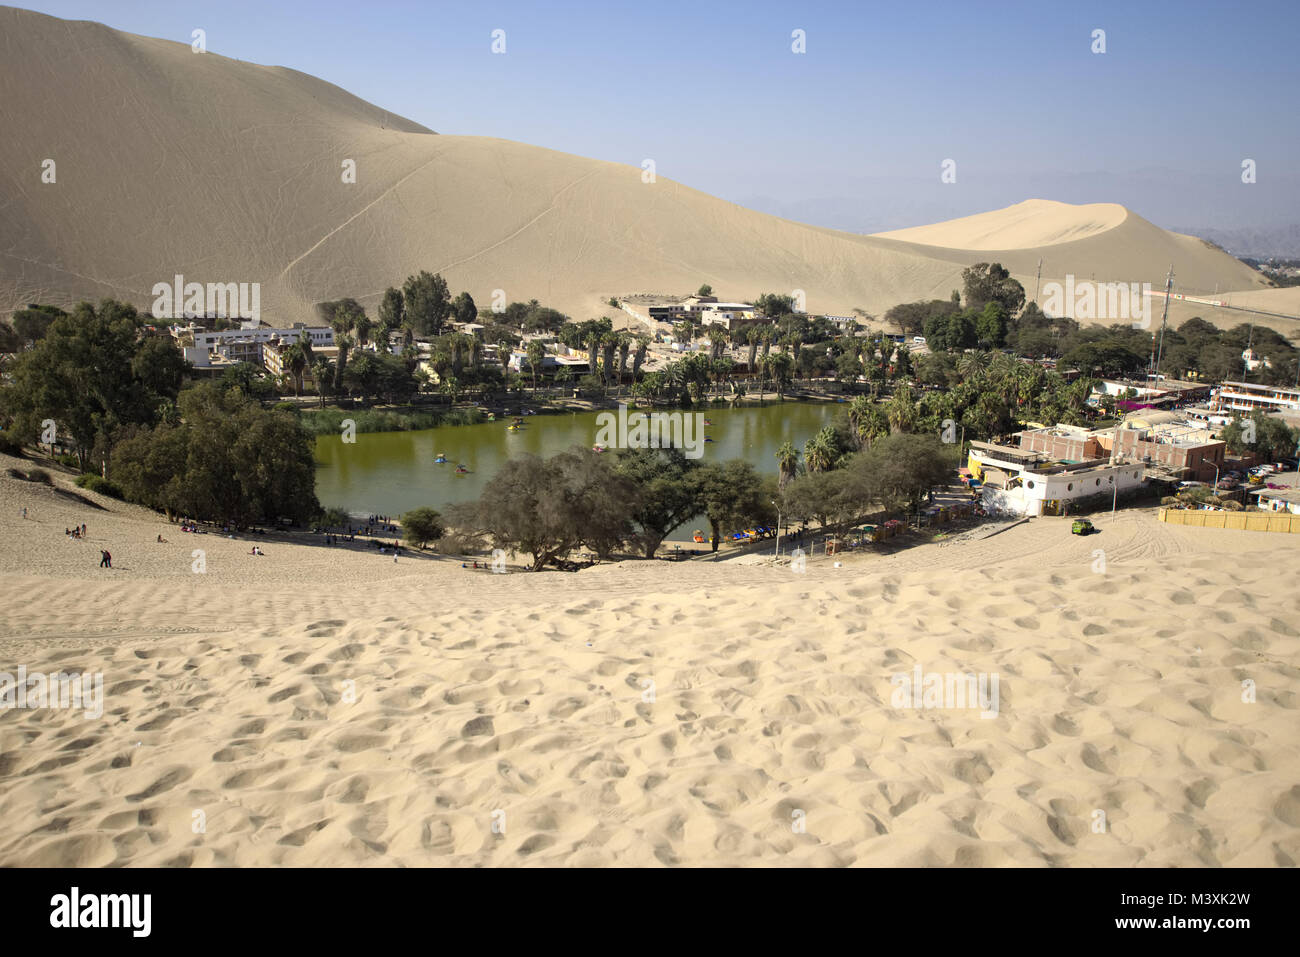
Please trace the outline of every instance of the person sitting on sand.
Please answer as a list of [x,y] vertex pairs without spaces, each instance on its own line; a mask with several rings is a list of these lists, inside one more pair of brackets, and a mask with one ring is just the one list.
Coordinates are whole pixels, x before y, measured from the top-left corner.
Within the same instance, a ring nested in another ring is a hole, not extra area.
[[157,543],[167,543],[167,541],[159,534],[157,537]]

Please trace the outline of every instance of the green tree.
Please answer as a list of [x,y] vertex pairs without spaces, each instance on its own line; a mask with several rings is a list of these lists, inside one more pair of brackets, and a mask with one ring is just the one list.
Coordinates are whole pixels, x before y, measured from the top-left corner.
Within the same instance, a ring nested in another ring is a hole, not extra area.
[[963,270],[962,276],[967,309],[981,310],[987,303],[996,302],[1002,306],[1007,316],[1015,316],[1025,303],[1025,293],[1022,285],[999,263],[978,263]]
[[6,420],[6,430],[28,442],[40,436],[45,419],[55,420],[57,444],[73,447],[83,471],[88,469],[90,453],[97,443],[106,448],[113,433],[122,426],[153,423],[164,400],[176,400],[184,364],[176,347],[161,336],[154,341],[140,339],[141,322],[133,306],[106,299],[97,306],[82,302],[68,315],[55,317],[42,337],[10,364],[7,383],[0,387],[0,409]]
[[791,441],[786,441],[778,449],[776,453],[778,464],[779,485],[783,487],[797,477],[800,454]]
[[771,503],[774,492],[763,480],[753,466],[742,460],[736,459],[721,463],[708,463],[699,467],[694,474],[698,499],[710,523],[712,551],[716,552],[723,534],[728,530],[742,529],[751,525],[773,523],[775,518]]
[[693,473],[698,466],[695,461],[687,458],[682,450],[673,448],[655,449],[629,449],[618,452],[616,467],[617,473],[634,481],[637,491],[636,504],[630,515],[635,527],[633,538],[642,549],[646,558],[652,558],[667,534],[697,513],[700,505]]
[[429,543],[439,539],[446,533],[440,512],[431,507],[419,507],[403,514],[400,519],[404,540],[413,546],[423,549]]
[[417,275],[408,277],[403,288],[406,320],[416,335],[428,337],[440,335],[451,310],[451,300],[447,284],[440,274],[432,274],[422,270]]
[[379,324],[383,331],[385,340],[399,329],[405,327],[405,301],[401,291],[393,287],[388,287],[383,296],[378,310]]

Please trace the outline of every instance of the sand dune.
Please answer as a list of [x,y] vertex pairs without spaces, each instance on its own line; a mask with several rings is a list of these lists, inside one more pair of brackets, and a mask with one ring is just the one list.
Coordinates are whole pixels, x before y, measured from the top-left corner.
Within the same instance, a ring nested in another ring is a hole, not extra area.
[[[766,216],[692,190],[663,175],[645,184],[640,167],[602,162],[497,139],[438,135],[308,75],[190,51],[190,46],[0,6],[0,94],[6,129],[0,148],[0,312],[31,301],[60,302],[114,295],[148,308],[153,285],[179,274],[198,282],[260,282],[264,318],[283,322],[314,318],[312,303],[349,294],[374,307],[384,289],[420,269],[439,271],[485,306],[498,288],[510,299],[537,298],[581,318],[609,312],[608,297],[643,292],[686,293],[707,281],[723,297],[751,297],[763,291],[805,290],[809,310],[846,314],[855,307],[878,313],[901,301],[949,295],[965,266],[988,257],[989,243],[1020,242],[998,256],[1030,289],[1041,254],[1045,279],[1072,274],[1101,280],[1161,282],[1171,261],[1189,288],[1249,289],[1261,285],[1256,274],[1219,250],[1157,228],[1120,207],[1030,203],[981,217],[878,237],[858,236]],[[55,160],[56,183],[40,182],[44,160]],[[356,183],[342,182],[345,160],[356,161]]]
[[[1300,856],[1295,676],[1300,598],[1285,583],[1299,571],[1295,546],[1286,536],[1162,526],[1146,511],[1123,514],[1090,540],[1071,537],[1063,520],[1041,519],[988,538],[986,528],[896,553],[849,556],[839,568],[817,556],[802,576],[762,559],[713,565],[626,562],[574,574],[475,574],[447,561],[403,559],[272,541],[256,559],[245,542],[184,535],[146,511],[99,498],[103,511],[0,476],[0,643],[4,669],[102,671],[106,696],[103,720],[56,710],[0,711],[0,863],[27,865],[394,865],[579,864],[1293,866]],[[891,707],[891,674],[923,670],[998,673],[1000,713],[988,720],[969,710],[902,710]],[[64,526],[86,521],[91,541],[67,541]],[[114,553],[114,571],[95,568],[103,543]],[[195,546],[206,550],[207,574],[191,572]],[[1242,679],[1256,681],[1257,703],[1241,702]],[[1105,549],[1106,572],[1093,572],[1096,548]]]
[[1000,250],[1044,247],[1084,238],[1119,227],[1129,215],[1128,209],[1116,204],[1091,204],[1078,206],[1035,198],[1004,209],[930,225],[873,234],[878,237],[928,245],[974,250]]

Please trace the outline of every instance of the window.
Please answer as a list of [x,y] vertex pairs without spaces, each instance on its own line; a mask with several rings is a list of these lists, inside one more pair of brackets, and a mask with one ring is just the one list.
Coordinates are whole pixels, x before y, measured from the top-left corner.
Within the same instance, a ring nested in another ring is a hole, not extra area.
[[1095,482],[1095,485],[1098,486],[1100,485],[1100,478],[1097,478]]
[[1035,481],[1031,480],[1027,482],[1027,488],[1031,490],[1035,488]]
[[1073,489],[1073,485],[1074,484],[1071,483],[1067,484],[1067,491],[1072,491]]

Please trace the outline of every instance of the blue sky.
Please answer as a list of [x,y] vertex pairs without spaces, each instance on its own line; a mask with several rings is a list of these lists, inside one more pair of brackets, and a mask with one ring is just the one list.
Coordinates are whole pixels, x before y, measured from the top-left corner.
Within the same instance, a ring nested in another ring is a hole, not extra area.
[[[1294,100],[1300,89],[1300,2],[1039,2],[654,3],[451,3],[410,0],[29,0],[23,5],[55,16],[98,20],[121,30],[189,42],[194,27],[205,28],[211,52],[303,70],[440,132],[496,136],[631,165],[653,157],[660,174],[730,200],[799,219],[863,232],[969,214],[1034,196],[1072,201],[1117,201],[1171,228],[1300,223],[1300,131]],[[949,157],[957,162],[957,183],[940,183],[940,163]],[[1256,160],[1258,183],[1240,183],[1242,159]],[[492,30],[506,30],[506,55],[491,54]],[[806,31],[806,54],[791,52],[794,29]],[[1094,29],[1106,30],[1106,53],[1091,52]]]

